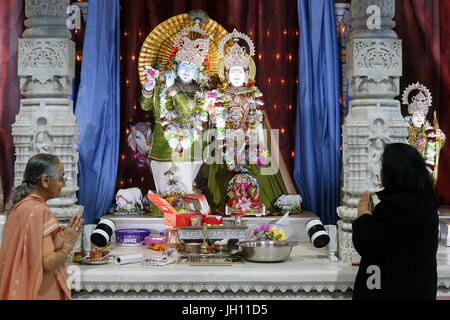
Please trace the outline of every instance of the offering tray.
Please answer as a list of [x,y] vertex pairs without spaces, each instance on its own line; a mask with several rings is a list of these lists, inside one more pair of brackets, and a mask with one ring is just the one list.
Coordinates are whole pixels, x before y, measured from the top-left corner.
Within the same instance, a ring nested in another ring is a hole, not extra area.
[[108,263],[109,259],[109,255],[110,251],[106,251],[102,253],[103,255],[101,258],[91,259],[90,256],[85,256],[80,259],[80,262],[84,264],[93,265],[99,265]]
[[[246,237],[247,229],[247,225],[239,225],[235,226],[234,224],[224,224],[223,226],[215,225],[208,226],[208,237],[211,239],[226,239],[224,238],[244,240]],[[188,240],[203,239],[203,234],[202,232],[203,226],[188,226],[186,227],[178,227],[179,231],[179,235],[180,239],[184,240]]]

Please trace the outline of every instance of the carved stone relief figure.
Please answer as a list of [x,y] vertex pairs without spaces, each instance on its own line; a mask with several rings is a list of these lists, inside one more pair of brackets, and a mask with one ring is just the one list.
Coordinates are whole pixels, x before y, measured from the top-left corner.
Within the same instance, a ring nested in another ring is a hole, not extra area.
[[48,132],[49,131],[45,129],[43,130],[39,130],[35,135],[33,140],[33,144],[32,148],[33,150],[36,154],[43,153],[52,153],[51,148],[51,138]]
[[378,191],[382,189],[380,173],[381,167],[381,159],[385,145],[390,143],[391,139],[389,138],[389,134],[386,128],[385,122],[382,118],[378,118],[373,121],[371,128],[370,128],[372,133],[369,138],[370,143],[368,161],[368,174],[370,191]]

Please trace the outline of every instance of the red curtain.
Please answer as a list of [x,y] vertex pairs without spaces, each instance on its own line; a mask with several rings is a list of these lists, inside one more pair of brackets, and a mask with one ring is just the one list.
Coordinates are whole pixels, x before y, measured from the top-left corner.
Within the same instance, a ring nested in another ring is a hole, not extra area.
[[[428,120],[432,123],[434,111],[437,111],[437,116],[440,127],[447,136],[447,143],[441,153],[439,167],[439,179],[436,189],[442,204],[450,204],[450,116],[448,103],[450,96],[450,76],[449,72],[450,62],[449,50],[450,28],[448,22],[450,18],[450,0],[403,0],[396,2],[396,15],[394,19],[396,23],[395,31],[403,42],[403,75],[401,79],[400,88],[401,92],[410,84],[418,81],[428,87],[433,97],[433,105],[428,114]],[[407,116],[407,106],[402,106],[402,114]]]
[[150,188],[154,189],[153,180],[148,170],[138,171],[137,164],[127,143],[127,122],[136,123],[145,120],[148,115],[140,109],[138,101],[142,89],[138,77],[137,64],[141,46],[147,35],[158,25],[170,17],[197,9],[204,10],[214,20],[223,26],[228,32],[232,32],[234,28],[249,35],[255,44],[256,52],[254,59],[257,66],[256,84],[264,94],[267,112],[273,129],[280,129],[280,149],[289,171],[292,177],[295,134],[295,119],[297,96],[298,52],[298,23],[297,2],[293,0],[217,0],[213,1],[205,0],[139,0],[133,1],[121,0],[121,54],[122,58],[121,69],[121,131],[120,154],[117,184],[117,188],[139,186],[145,192]]
[[0,3],[0,21],[2,21],[2,25],[0,29],[0,176],[2,177],[3,187],[6,199],[12,191],[14,175],[14,164],[15,158],[14,154],[13,139],[11,135],[11,125],[15,122],[15,117],[19,110],[20,99],[19,80],[17,73],[18,55],[17,49],[18,45],[17,39],[20,38],[24,29],[24,1],[10,0],[2,0]]

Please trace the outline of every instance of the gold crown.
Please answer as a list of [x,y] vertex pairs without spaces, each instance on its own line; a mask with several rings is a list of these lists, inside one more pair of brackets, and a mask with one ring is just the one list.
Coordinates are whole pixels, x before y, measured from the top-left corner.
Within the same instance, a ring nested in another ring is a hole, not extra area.
[[[429,108],[432,104],[432,97],[430,91],[423,85],[418,82],[416,84],[412,84],[405,89],[403,93],[402,99],[402,103],[408,106],[408,113],[411,114],[415,112],[422,112],[426,115],[429,112]],[[410,103],[409,99],[409,95],[413,90],[417,90],[420,92],[413,97]]]
[[[235,28],[232,33],[223,38],[219,45],[219,57],[224,59],[224,63],[226,70],[236,66],[240,66],[244,68],[244,69],[248,69],[249,65],[249,58],[255,55],[255,50],[254,45],[251,39],[246,35],[237,31]],[[246,41],[249,47],[249,54],[247,54],[245,48],[238,45],[239,38]],[[224,45],[231,39],[233,39],[234,45],[227,48],[226,53],[224,53]]]
[[[178,33],[175,39],[174,45],[179,48],[175,56],[175,61],[179,62],[186,61],[197,66],[199,68],[201,67],[208,53],[209,45],[209,37],[205,31],[200,27],[198,21],[194,27],[190,26],[184,29]],[[203,36],[203,37],[193,40],[188,37],[189,32],[194,32],[199,34]]]

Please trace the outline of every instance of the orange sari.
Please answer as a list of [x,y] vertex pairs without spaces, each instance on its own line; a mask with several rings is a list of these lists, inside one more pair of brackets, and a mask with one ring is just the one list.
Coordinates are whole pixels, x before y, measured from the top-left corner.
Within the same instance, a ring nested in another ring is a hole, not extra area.
[[[49,209],[44,200],[36,195],[30,195],[15,205],[9,214],[3,230],[0,252],[0,299],[23,300],[53,298],[71,299],[71,292],[67,282],[68,277],[66,267],[66,263],[51,273],[44,273],[43,266],[43,238],[51,235],[56,250],[62,246],[62,240],[60,235],[61,227],[57,218]],[[42,285],[57,291],[49,293],[40,291]]]

